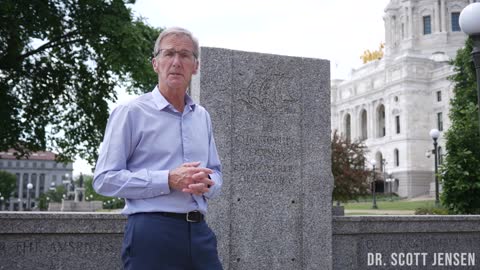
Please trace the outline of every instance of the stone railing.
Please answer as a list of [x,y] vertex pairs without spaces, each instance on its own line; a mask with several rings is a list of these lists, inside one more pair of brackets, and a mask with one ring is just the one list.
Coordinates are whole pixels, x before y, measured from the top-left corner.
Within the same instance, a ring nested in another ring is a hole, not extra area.
[[[456,265],[462,269],[479,269],[480,261],[480,216],[363,216],[353,217],[333,217],[333,269],[456,269]],[[96,269],[121,269],[120,252],[126,218],[117,213],[82,213],[0,212],[0,269],[14,270],[19,269],[66,269],[78,270]]]

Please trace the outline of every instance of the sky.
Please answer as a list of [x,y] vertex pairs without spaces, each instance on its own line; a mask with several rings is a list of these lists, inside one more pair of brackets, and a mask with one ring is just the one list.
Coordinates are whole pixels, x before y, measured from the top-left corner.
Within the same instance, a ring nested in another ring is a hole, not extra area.
[[[245,51],[314,58],[330,60],[331,69],[331,79],[348,79],[352,70],[363,65],[360,57],[365,50],[376,50],[385,39],[383,17],[385,8],[390,0],[245,0],[239,1],[217,0],[191,0],[177,1],[137,0],[132,9],[136,17],[142,17],[150,26],[163,27],[179,26],[190,30],[198,39],[201,46],[223,48]],[[74,162],[74,175],[82,173],[91,175],[91,167],[83,159]],[[120,91],[118,103],[109,105],[111,109],[134,98]]]

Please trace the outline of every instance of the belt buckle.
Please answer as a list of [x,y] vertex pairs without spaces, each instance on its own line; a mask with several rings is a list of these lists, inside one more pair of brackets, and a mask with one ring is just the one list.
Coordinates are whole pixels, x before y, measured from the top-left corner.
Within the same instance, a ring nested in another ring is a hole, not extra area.
[[[191,212],[187,212],[186,217],[186,221],[189,222],[196,223],[200,222],[200,212],[198,211],[193,211]],[[190,217],[190,214],[192,214],[192,217]]]

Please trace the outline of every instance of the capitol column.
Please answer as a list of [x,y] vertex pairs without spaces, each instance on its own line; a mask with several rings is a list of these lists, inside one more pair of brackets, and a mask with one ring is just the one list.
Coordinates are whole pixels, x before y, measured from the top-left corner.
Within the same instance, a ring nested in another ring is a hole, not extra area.
[[411,5],[409,6],[408,7],[408,28],[409,34],[408,32],[409,38],[414,38],[413,23],[413,10]]
[[445,0],[441,0],[441,17],[442,27],[441,31],[444,32],[448,31],[447,30],[446,21],[446,13]]
[[389,24],[390,26],[390,19],[391,21],[389,14],[387,13],[388,14],[383,17],[384,18],[385,36],[385,40],[387,44],[392,44],[391,39],[390,41],[391,36],[390,29]]
[[434,8],[435,16],[435,31],[433,32],[439,32],[441,31],[440,26],[440,6],[438,1],[436,1],[435,4]]

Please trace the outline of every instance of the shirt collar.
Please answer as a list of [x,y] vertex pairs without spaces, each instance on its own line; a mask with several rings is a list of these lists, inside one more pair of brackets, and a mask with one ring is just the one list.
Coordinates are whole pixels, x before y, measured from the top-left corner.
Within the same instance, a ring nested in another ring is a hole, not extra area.
[[[160,92],[158,88],[158,86],[157,86],[152,90],[153,101],[159,110],[162,110],[171,105]],[[196,105],[191,97],[187,94],[186,93],[185,98],[186,107],[189,107],[192,112],[194,110]]]

